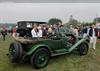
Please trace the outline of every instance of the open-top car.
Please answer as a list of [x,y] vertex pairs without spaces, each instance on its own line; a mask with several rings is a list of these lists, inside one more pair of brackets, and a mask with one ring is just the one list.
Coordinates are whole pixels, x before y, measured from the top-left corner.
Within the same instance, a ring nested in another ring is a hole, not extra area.
[[75,34],[67,28],[65,27],[61,27],[63,28],[59,28],[59,30],[55,30],[55,34],[54,32],[52,35],[45,38],[43,37],[39,38],[37,37],[36,39],[27,37],[17,37],[13,38],[15,39],[15,42],[13,42],[10,44],[9,51],[8,55],[11,61],[15,63],[17,63],[21,61],[23,61],[30,60],[30,64],[31,63],[33,67],[37,68],[41,68],[45,67],[48,63],[50,59],[50,57],[64,54],[70,53],[75,50],[78,52],[79,52],[80,55],[86,55],[88,52],[89,44],[88,46],[89,40],[89,38],[87,37],[84,38],[75,36]]

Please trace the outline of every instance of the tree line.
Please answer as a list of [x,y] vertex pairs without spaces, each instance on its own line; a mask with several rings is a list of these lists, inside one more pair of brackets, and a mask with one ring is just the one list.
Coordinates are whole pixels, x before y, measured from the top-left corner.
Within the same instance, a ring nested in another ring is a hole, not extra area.
[[[86,26],[90,26],[97,23],[100,23],[100,18],[98,16],[97,18],[93,18],[95,19],[91,22],[81,22],[77,20],[72,18],[71,19],[70,18],[68,22],[64,23],[65,26],[70,27],[70,25],[75,26],[73,27]],[[61,24],[62,22],[62,20],[58,18],[51,18],[50,20],[49,18],[48,24],[52,25],[57,24],[60,22]]]

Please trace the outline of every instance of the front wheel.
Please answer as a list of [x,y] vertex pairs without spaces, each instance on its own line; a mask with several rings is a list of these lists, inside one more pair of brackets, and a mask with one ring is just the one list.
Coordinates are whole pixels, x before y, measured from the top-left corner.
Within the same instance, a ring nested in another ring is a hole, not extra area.
[[31,61],[32,66],[35,66],[33,67],[40,69],[38,68],[43,68],[44,67],[48,64],[50,56],[50,54],[48,50],[44,48],[39,48],[41,49],[36,50],[35,54],[34,52],[33,54],[30,61]]
[[88,47],[89,49],[88,44],[84,43],[82,43],[79,47],[79,54],[82,55],[86,55],[88,52]]

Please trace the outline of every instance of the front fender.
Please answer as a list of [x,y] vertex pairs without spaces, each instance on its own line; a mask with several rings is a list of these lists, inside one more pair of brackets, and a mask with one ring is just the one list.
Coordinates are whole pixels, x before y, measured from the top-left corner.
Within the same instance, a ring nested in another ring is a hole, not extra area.
[[85,43],[88,44],[87,40],[86,42],[87,39],[85,38],[83,38],[80,40],[70,48],[69,49],[68,51],[69,53],[78,47],[81,43]]
[[44,47],[50,50],[48,46],[43,44],[36,44],[38,45],[33,45],[26,54],[27,55],[25,56],[30,55],[35,52],[38,48]]

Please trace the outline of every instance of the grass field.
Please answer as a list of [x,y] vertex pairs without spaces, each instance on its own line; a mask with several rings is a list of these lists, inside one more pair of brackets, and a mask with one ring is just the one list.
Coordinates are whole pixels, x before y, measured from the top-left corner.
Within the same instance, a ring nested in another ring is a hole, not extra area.
[[94,49],[90,48],[89,51],[88,55],[82,56],[80,56],[76,54],[68,54],[60,56],[54,57],[51,59],[49,63],[45,68],[39,69],[32,68],[32,67],[31,65],[26,63],[21,64],[17,65],[19,64],[14,64],[10,63],[8,57],[6,55],[8,51],[8,50],[10,43],[14,40],[10,37],[7,37],[6,41],[2,41],[1,37],[0,40],[0,71],[100,71],[100,42],[97,42],[96,49],[97,50],[92,50]]

